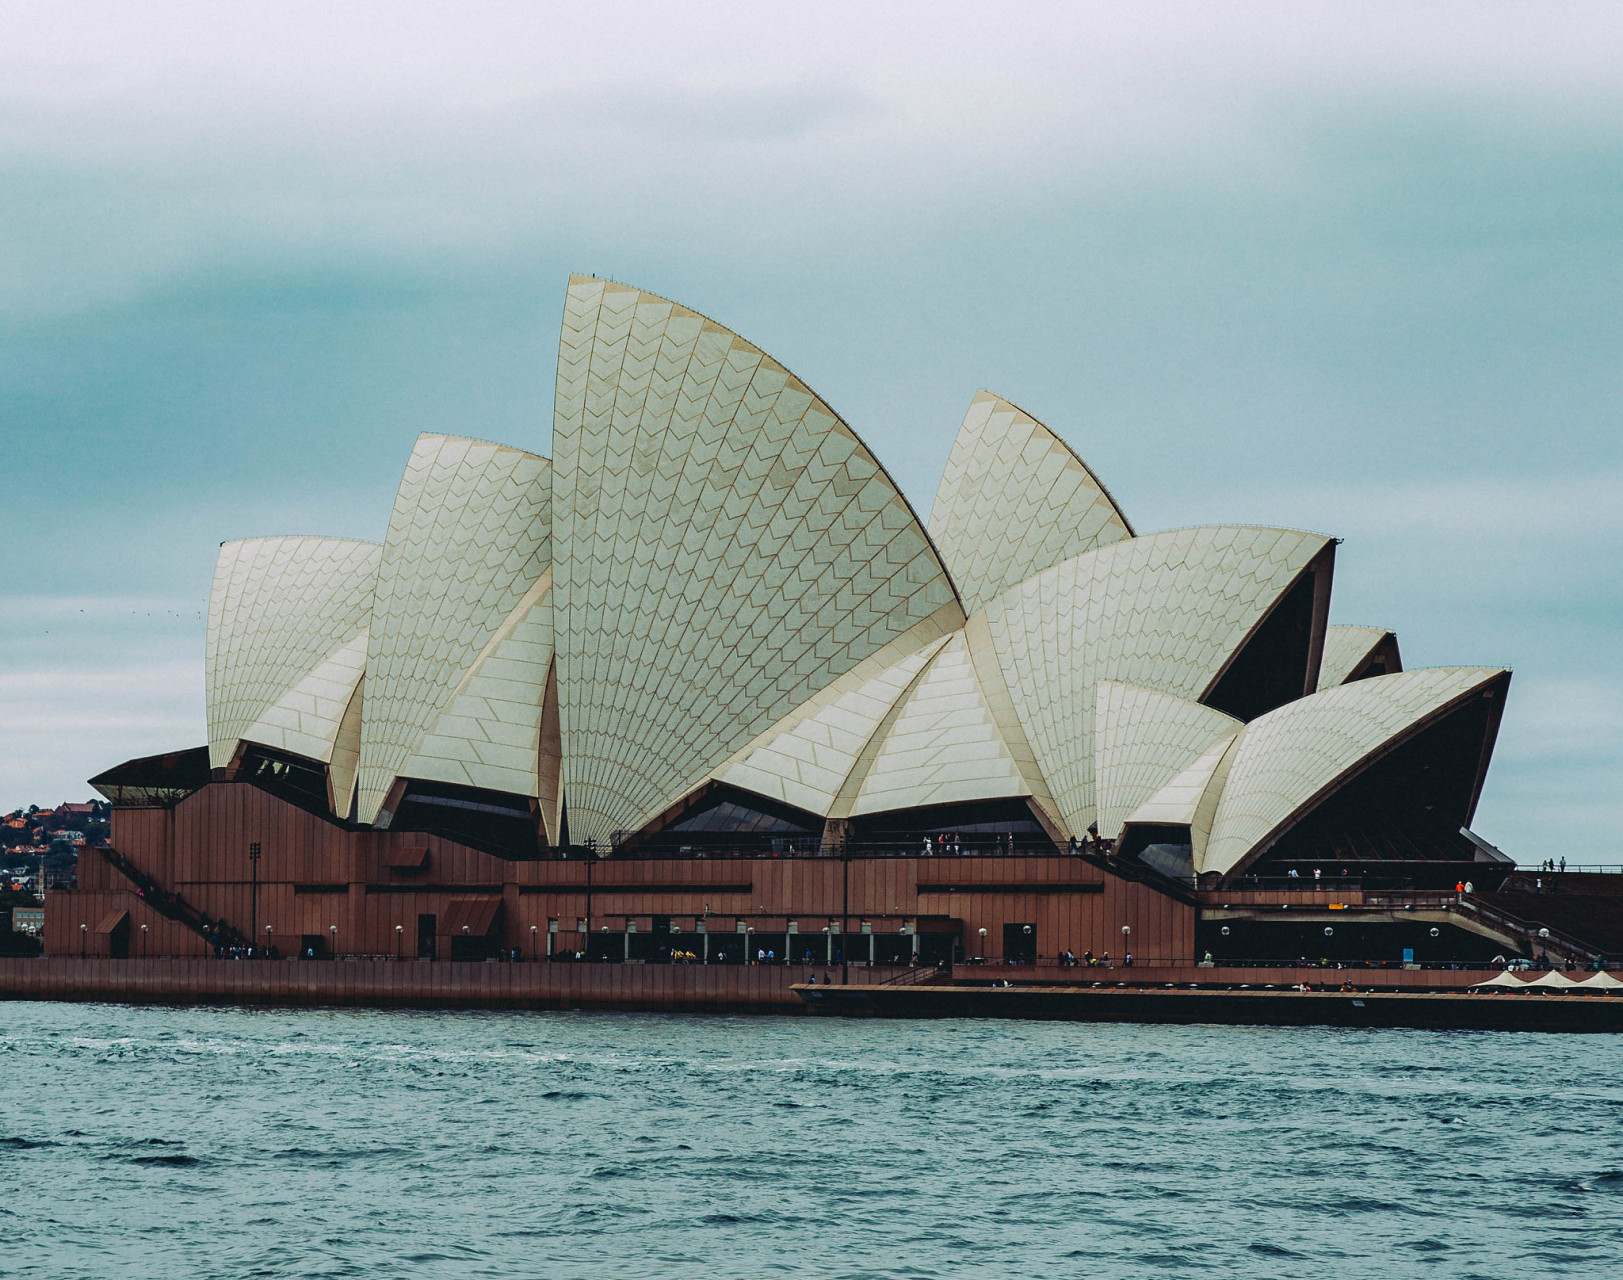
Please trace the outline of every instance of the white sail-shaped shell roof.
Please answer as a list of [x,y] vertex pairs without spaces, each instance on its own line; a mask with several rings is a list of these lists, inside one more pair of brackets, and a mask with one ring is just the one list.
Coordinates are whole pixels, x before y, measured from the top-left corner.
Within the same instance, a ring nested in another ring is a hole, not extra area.
[[[400,770],[401,777],[443,782],[537,798],[541,784],[541,729],[553,656],[549,568],[516,605],[463,674],[459,682]],[[548,813],[548,830],[556,823],[556,815]]]
[[957,435],[932,507],[928,528],[961,593],[966,611],[973,612],[1010,588],[1071,557],[1134,535],[1132,528],[1102,483],[1069,446],[1039,421],[1005,399],[984,390],[976,393]]
[[969,654],[962,632],[944,644],[906,696],[896,715],[889,721],[860,781],[850,812],[850,816],[978,800],[1031,795],[1012,752],[1003,740]]
[[1322,690],[1342,684],[1363,668],[1383,645],[1390,645],[1395,655],[1396,641],[1392,633],[1384,628],[1356,626],[1333,626],[1326,629],[1324,646],[1317,689]]
[[[1128,856],[1169,837],[1134,827],[1189,827],[1196,871],[1242,871],[1281,840],[1309,841],[1345,815],[1319,807],[1331,794],[1363,807],[1365,791],[1340,789],[1505,675],[1475,668],[1401,673],[1395,635],[1381,628],[1326,627],[1333,548],[1325,535],[1261,527],[1204,527],[1138,536],[1093,472],[1043,423],[991,392],[976,393],[954,445],[925,531],[885,470],[836,413],[779,363],[728,329],[668,299],[600,279],[572,277],[565,304],[554,416],[555,461],[499,444],[431,433],[413,447],[382,545],[327,538],[264,538],[222,545],[210,599],[206,666],[210,765],[228,769],[249,743],[326,766],[331,812],[378,826],[424,820],[410,799],[525,818],[524,798],[546,841],[652,840],[710,806],[794,808],[799,830],[822,818],[830,847],[891,825],[893,815],[961,803],[1019,801],[1060,842],[1095,825]],[[1435,748],[1463,778],[1459,744]],[[1458,719],[1449,726],[1468,739],[1482,721]],[[1372,795],[1396,774],[1366,777]]]
[[1100,683],[1095,698],[1097,757],[1098,835],[1115,840],[1129,816],[1218,740],[1229,741],[1244,724],[1228,715],[1191,700],[1119,682]]
[[1212,823],[1238,733],[1231,733],[1215,739],[1203,753],[1130,814],[1123,827],[1140,826],[1189,826],[1194,866],[1202,866],[1206,855]]
[[331,761],[340,728],[364,674],[368,633],[364,628],[290,687],[242,734],[240,738],[325,763]]
[[715,775],[718,780],[827,818],[883,722],[947,638],[939,637],[897,659],[887,649],[865,661],[774,728]]
[[[388,823],[379,813],[397,780],[408,777],[409,763],[433,772],[448,738],[480,742],[480,733],[466,724],[469,708],[453,706],[472,670],[506,626],[530,625],[529,611],[514,613],[551,565],[551,474],[547,459],[514,448],[451,436],[423,435],[415,445],[395,503],[379,568],[369,644],[359,763],[359,819]],[[467,756],[434,776],[464,773],[488,764],[503,779],[513,774],[514,755],[470,748]],[[501,735],[499,712],[488,720],[497,737],[491,748],[515,746]],[[444,714],[452,716],[453,728],[436,733]],[[518,793],[535,795],[533,782]]]
[[1494,668],[1440,668],[1414,670],[1330,688],[1283,706],[1249,723],[1236,742],[1217,806],[1204,859],[1196,864],[1197,870],[1229,873],[1261,849],[1291,822],[1385,750],[1440,714],[1507,680],[1508,673]]
[[348,658],[368,627],[381,547],[373,543],[314,537],[271,537],[224,543],[219,551],[209,603],[205,663],[206,700],[211,767],[229,765],[241,741],[249,740],[327,760],[360,671]]
[[1213,688],[1229,663],[1283,594],[1331,543],[1324,535],[1268,528],[1204,527],[1130,538],[1059,564],[1000,596],[983,611],[993,647],[1015,709],[1066,830],[1082,834],[1096,820],[1094,691],[1100,681],[1120,681],[1195,701]]
[[672,804],[773,724],[878,650],[915,627],[963,620],[955,589],[907,502],[851,429],[789,371],[733,332],[667,299],[602,280],[574,277],[568,289],[560,349],[554,420],[556,584],[554,589],[562,721],[563,781],[572,838],[605,840],[617,830],[634,830]]

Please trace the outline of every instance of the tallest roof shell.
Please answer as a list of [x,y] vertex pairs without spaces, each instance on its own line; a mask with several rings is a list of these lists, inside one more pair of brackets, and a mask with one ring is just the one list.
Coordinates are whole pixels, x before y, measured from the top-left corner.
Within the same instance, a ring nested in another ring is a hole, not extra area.
[[560,348],[554,423],[555,614],[565,786],[571,837],[602,839],[640,826],[806,699],[880,649],[917,629],[920,646],[964,619],[956,591],[930,540],[889,476],[840,417],[775,360],[724,327],[667,299],[604,280],[574,276],[569,285]]

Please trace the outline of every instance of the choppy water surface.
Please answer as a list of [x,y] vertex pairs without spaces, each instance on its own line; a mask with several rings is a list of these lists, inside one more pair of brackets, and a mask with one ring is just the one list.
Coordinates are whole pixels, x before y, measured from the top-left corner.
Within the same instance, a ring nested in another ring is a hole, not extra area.
[[0,1019],[0,1273],[31,1277],[138,1276],[935,1276],[1623,1276],[1623,1039],[1502,1034],[595,1015],[171,1010],[5,1003]]

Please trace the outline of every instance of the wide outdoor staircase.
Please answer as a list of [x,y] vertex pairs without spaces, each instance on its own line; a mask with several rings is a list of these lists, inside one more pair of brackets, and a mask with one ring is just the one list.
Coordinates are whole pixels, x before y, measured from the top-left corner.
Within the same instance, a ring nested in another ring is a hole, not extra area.
[[1487,906],[1521,920],[1579,940],[1611,960],[1623,960],[1623,875],[1532,873],[1518,873],[1510,877],[1495,892],[1479,895]]
[[248,947],[248,941],[236,928],[223,921],[212,919],[187,901],[182,895],[164,888],[152,877],[139,869],[124,855],[111,847],[100,847],[99,851],[103,858],[134,885],[138,896],[161,915],[185,926],[202,938],[212,947]]
[[1608,955],[1606,946],[1536,917],[1524,916],[1494,900],[1505,895],[1463,894],[1447,891],[1400,891],[1365,895],[1364,907],[1387,907],[1420,912],[1416,919],[1433,919],[1460,927],[1500,943],[1526,956],[1545,954],[1588,966]]

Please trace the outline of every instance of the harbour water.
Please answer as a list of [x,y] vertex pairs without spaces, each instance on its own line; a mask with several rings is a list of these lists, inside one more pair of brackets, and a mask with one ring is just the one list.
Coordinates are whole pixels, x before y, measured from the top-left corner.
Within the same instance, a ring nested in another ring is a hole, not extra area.
[[263,1011],[8,1003],[0,1007],[0,1274],[25,1277],[919,1277],[1616,1277],[1623,1274],[1623,1037],[961,1021],[919,1022],[641,1015]]

